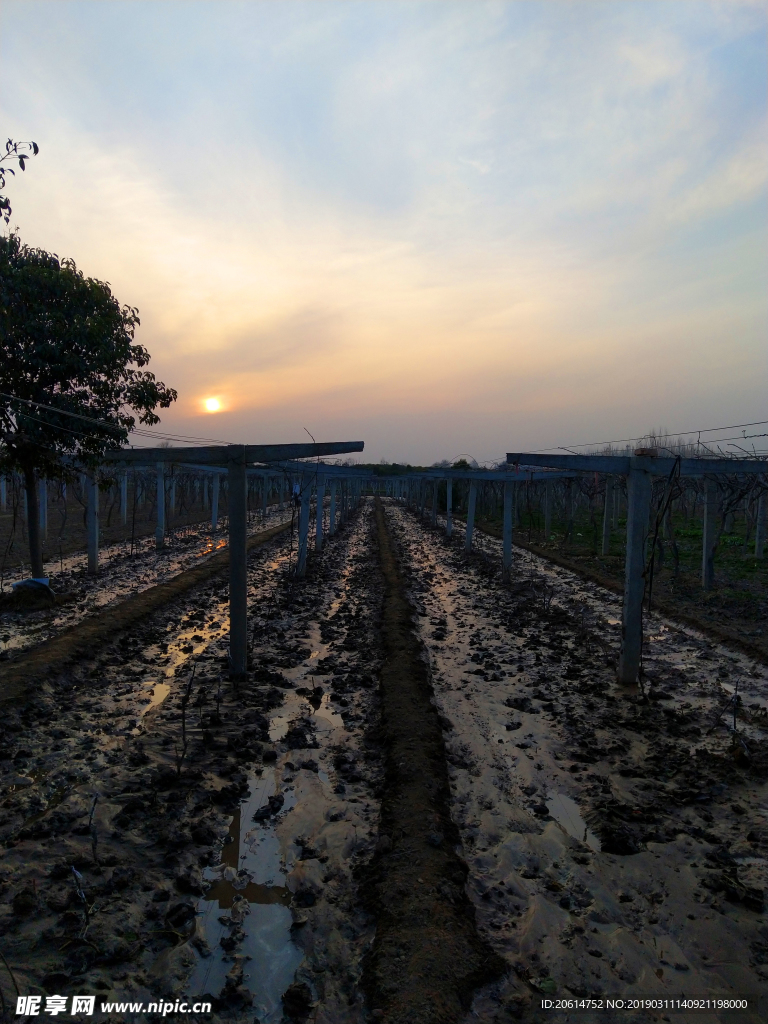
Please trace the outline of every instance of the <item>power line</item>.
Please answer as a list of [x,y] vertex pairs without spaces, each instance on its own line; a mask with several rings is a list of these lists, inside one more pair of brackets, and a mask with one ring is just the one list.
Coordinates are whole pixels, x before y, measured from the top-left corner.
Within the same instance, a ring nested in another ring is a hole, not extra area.
[[[49,410],[58,414],[74,418],[121,433],[125,430],[132,434],[151,438],[155,437],[163,440],[196,441],[223,444],[230,443],[219,439],[204,438],[187,435],[175,435],[149,431],[139,427],[130,429],[92,417],[79,414],[57,407],[46,404],[38,401],[28,400],[9,394],[0,392],[0,396],[19,403]],[[72,433],[79,433],[75,431],[68,431]],[[39,421],[45,423],[44,419]]]
[[[553,452],[569,448],[583,448],[627,443],[639,441],[652,435],[652,432],[647,432],[636,437],[620,439],[606,440],[577,444],[555,446],[548,448],[538,448],[534,451],[543,452]],[[738,429],[768,424],[768,420],[748,423],[682,431],[670,431],[658,436],[667,438],[706,434],[723,430]],[[744,435],[738,435],[734,438],[722,438],[714,439],[709,443],[716,443],[723,441],[744,439]],[[533,454],[534,448],[527,452],[522,452],[519,454]]]
[[149,431],[138,428],[130,430],[130,434],[150,438],[158,438],[162,440],[193,441],[197,441],[225,445],[232,444],[230,442],[219,439],[206,438],[187,435],[175,435]]
[[[69,416],[78,419],[115,431],[122,431],[126,428],[121,428],[115,424],[79,414],[43,403],[24,399],[16,396],[0,392],[0,396],[23,404],[45,409],[52,411],[58,414]],[[59,429],[67,429],[65,428],[56,428]],[[39,422],[46,422],[42,420]]]

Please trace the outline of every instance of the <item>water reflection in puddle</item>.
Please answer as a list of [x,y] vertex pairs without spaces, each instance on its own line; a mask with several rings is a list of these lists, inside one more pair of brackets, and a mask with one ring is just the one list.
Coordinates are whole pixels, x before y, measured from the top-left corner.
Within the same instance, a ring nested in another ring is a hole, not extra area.
[[[206,871],[206,878],[214,883],[198,905],[198,932],[205,940],[211,952],[207,957],[199,956],[189,984],[190,995],[220,995],[232,970],[243,964],[243,983],[254,996],[255,1020],[269,1024],[282,1020],[282,995],[292,982],[303,955],[291,940],[292,915],[289,908],[291,894],[285,885],[285,870],[281,861],[280,844],[273,825],[253,825],[253,815],[276,791],[275,777],[271,774],[263,778],[254,775],[250,780],[250,793],[232,817],[227,844],[223,847],[221,865]],[[295,796],[292,790],[284,788],[281,814],[295,806]],[[236,944],[231,941],[240,928],[244,934]]]
[[546,802],[550,814],[561,828],[569,835],[582,842],[596,852],[601,851],[601,844],[599,839],[587,826],[574,800],[564,794],[557,793],[550,796]]
[[[112,603],[121,601],[130,593],[137,593],[166,581],[214,554],[227,546],[227,518],[219,519],[219,532],[212,537],[207,522],[201,522],[184,528],[184,536],[175,540],[169,536],[167,545],[160,552],[156,551],[154,536],[143,538],[136,542],[133,556],[127,540],[103,547],[99,551],[100,569],[97,578],[86,575],[87,556],[82,551],[57,562],[45,562],[55,592],[73,595],[73,599],[52,609],[23,615],[12,615],[4,625],[4,650],[16,654],[33,644],[49,639],[66,627],[74,625],[90,614],[99,612]],[[286,513],[272,507],[266,519],[249,524],[249,534],[287,521]],[[17,570],[5,578],[4,587],[25,578],[26,574]]]
[[171,689],[170,684],[150,681],[143,683],[146,688],[153,688],[149,703],[142,708],[139,715],[139,723],[130,730],[132,736],[138,736],[142,734],[143,728],[142,721],[147,714],[155,710],[163,703],[170,693]]
[[141,717],[143,717],[148,713],[161,704],[167,697],[170,692],[170,685],[166,683],[155,683],[149,704],[144,707],[141,712]]
[[[270,818],[259,824],[252,820],[256,811],[265,806],[277,790],[276,776],[271,772],[263,778],[255,775],[249,780],[250,792],[234,815],[220,865],[206,871],[206,879],[213,883],[198,905],[198,931],[212,953],[199,957],[189,984],[189,995],[218,995],[243,963],[243,982],[254,995],[255,1021],[276,1024],[283,1019],[282,996],[291,983],[304,956],[291,939],[292,914],[290,908],[292,895],[286,885],[286,876],[299,858],[302,849],[290,843],[281,857],[281,844]],[[320,641],[319,623],[313,623],[310,636],[311,654],[302,664],[284,672],[285,678],[304,692],[288,691],[279,712],[270,719],[269,738],[274,742],[283,739],[294,721],[303,717],[312,718],[316,731],[326,733],[345,728],[343,717],[334,710],[328,695],[315,685],[313,670],[319,659],[328,655],[328,646]],[[296,793],[292,784],[297,769],[292,765],[282,777],[280,816],[296,806]],[[319,768],[315,774],[322,785],[328,784],[328,774]],[[239,927],[245,934],[235,943],[231,942]]]

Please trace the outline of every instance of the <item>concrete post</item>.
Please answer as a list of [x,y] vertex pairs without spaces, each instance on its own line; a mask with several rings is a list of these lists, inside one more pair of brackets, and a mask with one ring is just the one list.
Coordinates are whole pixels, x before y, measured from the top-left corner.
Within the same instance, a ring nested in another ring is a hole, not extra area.
[[552,516],[552,481],[545,481],[544,486],[544,538],[545,542],[549,541],[551,536]]
[[466,522],[465,551],[470,553],[472,546],[477,493],[477,484],[473,480],[470,484]]
[[337,482],[335,479],[331,479],[330,484],[330,497],[329,524],[328,533],[329,537],[335,535],[336,525],[336,506]]
[[714,584],[714,561],[717,538],[716,519],[718,499],[717,481],[713,478],[705,478],[705,487],[702,560],[702,586],[704,590],[710,590]]
[[764,492],[759,495],[756,515],[755,532],[755,558],[763,558],[766,535],[766,507],[768,503],[766,501],[766,493]]
[[511,481],[504,481],[503,486],[503,518],[502,541],[503,554],[502,561],[502,577],[505,582],[509,581],[511,575],[512,557],[513,515],[515,492],[515,484]]
[[651,476],[641,469],[631,468],[628,477],[628,507],[624,599],[622,613],[622,639],[618,673],[618,683],[630,685],[638,682],[642,648],[642,605],[644,594],[645,543],[648,526],[652,484]]
[[300,578],[305,576],[306,570],[309,526],[311,485],[307,482],[303,488],[301,495],[301,502],[299,518],[299,531],[298,550],[296,576]]
[[48,519],[48,509],[47,480],[41,477],[38,484],[39,502],[39,521],[41,541],[47,539]]
[[573,481],[569,478],[565,480],[565,501],[566,539],[571,541],[572,539],[574,520],[574,508]]
[[325,477],[319,477],[317,485],[316,510],[316,540],[315,547],[318,552],[322,550],[323,540],[324,499],[325,495]]
[[453,483],[452,479],[448,479],[446,487],[446,536],[449,540],[452,536],[453,526],[452,503],[452,487]]
[[0,479],[0,511],[5,512],[7,509],[7,478],[3,475]]
[[436,528],[437,522],[438,494],[439,483],[436,479],[433,483],[432,505],[431,514],[431,525]]
[[157,500],[156,504],[157,512],[156,530],[155,531],[156,549],[159,550],[164,547],[165,527],[165,468],[163,462],[158,462],[156,466],[157,486]]
[[228,454],[228,520],[230,571],[230,660],[233,677],[240,678],[247,672],[247,478],[244,447],[239,445],[230,447]]
[[87,550],[88,574],[97,574],[99,565],[99,491],[98,482],[93,474],[85,474],[86,508]]
[[213,477],[212,486],[211,509],[211,523],[213,533],[217,529],[218,521],[218,512],[220,485],[220,477],[219,473],[215,473]]
[[128,505],[128,473],[127,470],[121,473],[120,480],[120,511],[123,525],[126,525],[127,521]]
[[610,550],[611,531],[614,503],[613,498],[614,484],[613,477],[608,475],[606,481],[602,541],[602,555],[608,555]]

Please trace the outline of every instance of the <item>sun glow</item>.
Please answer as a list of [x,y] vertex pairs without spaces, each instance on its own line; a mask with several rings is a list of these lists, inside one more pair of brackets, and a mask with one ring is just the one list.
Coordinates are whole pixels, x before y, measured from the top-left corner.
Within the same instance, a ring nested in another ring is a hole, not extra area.
[[210,413],[214,413],[220,411],[222,407],[221,402],[218,398],[211,398],[205,399],[204,404],[206,411]]

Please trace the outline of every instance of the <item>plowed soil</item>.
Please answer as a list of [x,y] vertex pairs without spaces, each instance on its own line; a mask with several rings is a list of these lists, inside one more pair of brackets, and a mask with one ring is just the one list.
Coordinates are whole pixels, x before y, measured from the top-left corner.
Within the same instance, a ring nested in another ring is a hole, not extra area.
[[446,1024],[459,1019],[470,1004],[474,988],[505,971],[504,962],[477,936],[473,908],[465,893],[466,865],[457,853],[459,833],[450,813],[450,792],[441,723],[435,704],[428,669],[414,626],[413,615],[381,504],[377,501],[376,516],[379,557],[385,583],[383,618],[384,659],[381,671],[381,742],[385,752],[386,773],[380,820],[381,837],[372,863],[365,873],[364,891],[376,917],[376,937],[368,962],[366,980],[371,1003],[378,1018],[394,1024]]

